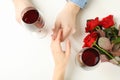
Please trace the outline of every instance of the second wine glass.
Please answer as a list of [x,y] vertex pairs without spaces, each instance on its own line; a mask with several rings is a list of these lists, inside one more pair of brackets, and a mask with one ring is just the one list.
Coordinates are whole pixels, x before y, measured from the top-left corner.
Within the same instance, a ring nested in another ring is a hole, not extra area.
[[82,68],[86,70],[90,70],[96,67],[97,67],[100,62],[100,55],[98,50],[94,48],[85,47],[87,48],[83,48],[76,56],[76,65],[77,65]]
[[26,29],[30,31],[31,33],[32,31],[32,34],[39,37],[40,38],[42,38],[46,36],[47,34],[47,30],[46,26],[45,21],[42,14],[39,10],[34,8],[35,7],[28,7],[26,8],[22,11],[21,16],[22,18],[21,19],[22,25],[24,25]]

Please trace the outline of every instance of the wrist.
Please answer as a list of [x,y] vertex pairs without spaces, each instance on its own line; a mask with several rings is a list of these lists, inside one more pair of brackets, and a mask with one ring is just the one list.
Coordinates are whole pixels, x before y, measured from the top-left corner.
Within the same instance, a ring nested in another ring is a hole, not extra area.
[[75,15],[77,15],[79,13],[80,9],[80,7],[75,4],[74,3],[69,1],[69,3],[68,1],[66,5],[68,9],[68,10]]
[[64,78],[65,70],[61,69],[63,68],[55,67],[54,70],[53,80],[64,80]]
[[64,73],[66,68],[65,66],[55,66],[54,70],[60,72],[60,73]]
[[72,2],[73,2],[73,3],[81,8],[84,8],[88,0],[67,0]]

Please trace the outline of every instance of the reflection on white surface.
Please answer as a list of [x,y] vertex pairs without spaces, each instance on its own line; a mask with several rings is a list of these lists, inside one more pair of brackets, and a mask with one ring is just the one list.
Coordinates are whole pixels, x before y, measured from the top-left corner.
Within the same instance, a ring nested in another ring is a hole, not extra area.
[[[52,57],[50,48],[51,34],[51,30],[53,26],[55,19],[55,18],[59,11],[63,8],[66,1],[64,0],[34,0],[34,4],[44,13],[45,17],[46,24],[48,28],[48,35],[44,39],[40,39],[33,36],[24,29],[23,26],[19,25],[15,20],[14,8],[12,2],[12,0],[1,0],[0,5],[1,5],[0,10],[0,60],[0,80],[52,80],[52,76],[54,65],[54,63]],[[115,20],[119,25],[120,21],[120,8],[119,6],[120,0],[89,0],[89,2],[85,9],[81,12],[78,18],[78,20],[77,33],[71,38],[72,46],[72,52],[71,57],[67,71],[65,76],[66,80],[119,80],[120,78],[120,67],[118,67],[110,63],[103,63],[97,68],[91,71],[87,71],[83,70],[79,67],[75,66],[75,57],[76,53],[80,50],[83,43],[82,42],[84,36],[84,27],[87,19],[98,17],[103,17],[109,14],[113,14],[115,18]]]

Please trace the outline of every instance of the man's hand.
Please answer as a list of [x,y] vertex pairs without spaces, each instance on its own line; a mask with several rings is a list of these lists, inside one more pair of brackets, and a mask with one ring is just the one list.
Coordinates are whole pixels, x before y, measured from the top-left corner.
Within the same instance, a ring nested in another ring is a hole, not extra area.
[[71,34],[75,33],[76,29],[75,30],[76,24],[76,18],[78,13],[80,9],[80,7],[76,6],[74,3],[70,2],[68,2],[65,6],[63,10],[59,13],[56,19],[56,20],[53,31],[53,39],[55,39],[58,33],[59,29],[62,29],[63,31],[63,35],[61,40],[63,41]]

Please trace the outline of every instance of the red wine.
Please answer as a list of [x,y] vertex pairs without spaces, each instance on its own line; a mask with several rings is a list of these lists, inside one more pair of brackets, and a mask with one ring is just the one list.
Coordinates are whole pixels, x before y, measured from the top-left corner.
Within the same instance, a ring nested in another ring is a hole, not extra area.
[[89,48],[85,50],[82,55],[82,60],[85,65],[90,66],[94,66],[99,62],[100,58],[98,51],[96,51],[96,50],[92,48]]
[[22,19],[25,23],[30,24],[31,24],[37,21],[39,17],[39,14],[37,10],[29,10],[23,15]]

